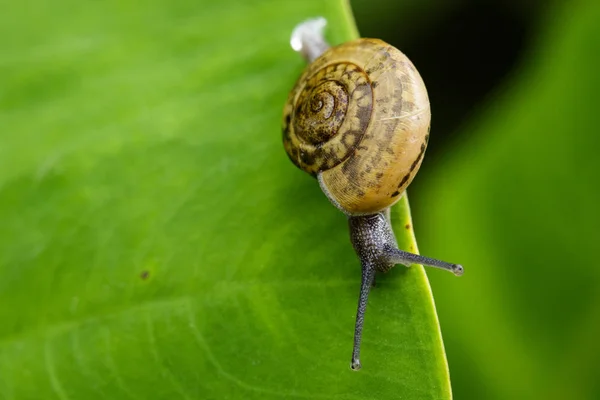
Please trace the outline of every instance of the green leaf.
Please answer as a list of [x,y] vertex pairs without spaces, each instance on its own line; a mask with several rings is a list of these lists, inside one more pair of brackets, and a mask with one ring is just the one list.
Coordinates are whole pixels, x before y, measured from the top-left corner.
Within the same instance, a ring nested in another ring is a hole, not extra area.
[[600,361],[600,272],[597,261],[600,193],[599,177],[600,78],[600,8],[597,0],[561,3],[544,20],[544,28],[526,55],[525,62],[477,122],[466,128],[465,137],[476,138],[463,141],[438,161],[437,174],[430,177],[424,197],[429,203],[427,214],[417,215],[423,235],[422,245],[435,244],[436,250],[464,264],[468,272],[459,283],[431,273],[447,345],[456,397],[483,399],[600,399],[598,372]]
[[[291,165],[281,145],[280,121],[283,105],[305,62],[288,47],[291,30],[299,21],[322,14],[329,20],[328,39],[334,44],[357,36],[347,4],[338,0],[283,3],[275,0],[202,2],[183,0],[144,2],[123,1],[89,2],[62,0],[32,4],[5,2],[0,13],[0,127],[0,322],[0,399],[133,399],[318,398],[322,399],[451,398],[446,362],[428,283],[421,267],[398,268],[380,279],[370,298],[362,352],[363,370],[357,373],[349,369],[355,313],[360,281],[360,267],[349,242],[345,217],[328,203],[314,180]],[[416,250],[405,200],[394,210],[401,246]]]

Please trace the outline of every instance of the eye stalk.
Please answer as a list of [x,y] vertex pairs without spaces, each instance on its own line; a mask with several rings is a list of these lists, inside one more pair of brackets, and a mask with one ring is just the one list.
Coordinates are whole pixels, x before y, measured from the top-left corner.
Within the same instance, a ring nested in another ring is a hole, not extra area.
[[446,262],[403,251],[398,248],[395,236],[385,212],[375,214],[360,216],[349,216],[350,239],[361,263],[362,273],[361,286],[357,311],[351,368],[358,371],[361,367],[360,360],[360,348],[364,319],[369,292],[374,283],[376,272],[386,272],[396,265],[401,264],[407,267],[416,264],[443,269],[451,272],[458,276],[463,275],[463,266]]

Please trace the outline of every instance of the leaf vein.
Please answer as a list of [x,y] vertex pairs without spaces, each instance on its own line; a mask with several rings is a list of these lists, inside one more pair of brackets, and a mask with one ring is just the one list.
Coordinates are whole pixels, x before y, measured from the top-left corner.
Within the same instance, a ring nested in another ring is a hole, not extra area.
[[48,372],[50,382],[53,390],[59,398],[61,400],[68,400],[69,398],[64,390],[56,373],[55,364],[49,340],[45,340],[44,353],[45,365]]

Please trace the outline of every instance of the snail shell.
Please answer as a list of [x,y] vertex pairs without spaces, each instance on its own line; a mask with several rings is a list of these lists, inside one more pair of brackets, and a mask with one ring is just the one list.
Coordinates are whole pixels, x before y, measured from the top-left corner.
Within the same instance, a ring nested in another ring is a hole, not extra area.
[[331,201],[349,215],[371,214],[384,210],[397,202],[419,169],[429,139],[430,107],[425,85],[410,59],[394,47],[378,39],[358,39],[329,49],[307,67],[291,92],[284,109],[283,132],[283,143],[289,157],[296,166],[314,176],[319,176],[321,186]]

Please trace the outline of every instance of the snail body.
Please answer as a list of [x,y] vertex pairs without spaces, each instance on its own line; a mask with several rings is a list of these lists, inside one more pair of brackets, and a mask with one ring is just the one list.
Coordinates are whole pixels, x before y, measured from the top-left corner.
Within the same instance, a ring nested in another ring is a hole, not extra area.
[[396,203],[419,169],[429,139],[430,107],[425,86],[417,70],[407,57],[397,49],[378,39],[358,39],[329,49],[307,67],[291,92],[284,108],[283,139],[285,149],[292,162],[307,173],[318,177],[324,192],[333,203],[348,215],[364,215],[382,211]]
[[308,20],[297,26],[292,35],[291,46],[303,54],[309,64],[296,83],[289,95],[283,113],[283,143],[290,160],[299,168],[317,178],[324,193],[333,204],[348,216],[351,241],[362,266],[361,285],[356,318],[351,367],[355,371],[361,368],[359,356],[367,299],[377,271],[386,272],[397,264],[421,264],[451,271],[458,276],[463,274],[462,266],[406,252],[399,249],[389,219],[389,208],[400,199],[420,167],[429,140],[430,107],[426,88],[417,70],[408,58],[394,47],[378,39],[358,39],[330,48],[321,34],[325,19]]

